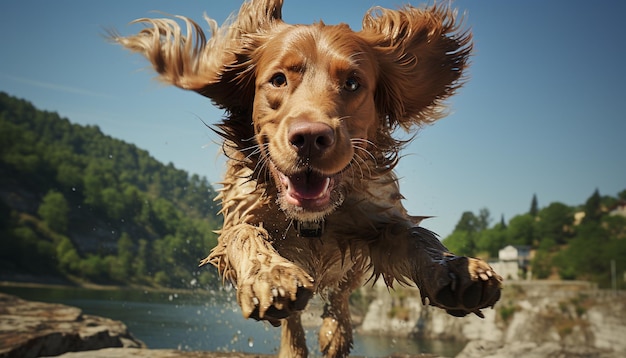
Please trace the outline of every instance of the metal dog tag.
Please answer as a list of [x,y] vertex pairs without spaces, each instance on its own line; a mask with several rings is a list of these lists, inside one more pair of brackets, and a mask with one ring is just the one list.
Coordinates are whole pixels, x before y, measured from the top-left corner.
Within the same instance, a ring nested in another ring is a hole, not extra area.
[[311,238],[316,237],[321,237],[324,231],[325,221],[309,222],[302,222],[298,221],[296,224],[296,229],[299,236]]

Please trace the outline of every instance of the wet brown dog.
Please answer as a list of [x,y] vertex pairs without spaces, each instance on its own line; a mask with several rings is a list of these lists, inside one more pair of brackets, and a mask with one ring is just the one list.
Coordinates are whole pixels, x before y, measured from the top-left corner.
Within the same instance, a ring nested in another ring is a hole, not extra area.
[[483,260],[451,255],[432,232],[418,226],[421,218],[409,216],[403,206],[394,169],[403,143],[391,137],[398,126],[407,130],[442,117],[442,102],[460,86],[472,47],[470,32],[460,29],[454,11],[443,5],[420,9],[407,6],[399,10],[375,8],[365,15],[361,32],[354,32],[346,25],[289,25],[281,20],[282,0],[255,0],[243,4],[237,17],[221,27],[207,18],[213,34],[208,41],[198,25],[185,17],[176,17],[186,25],[185,34],[173,19],[139,19],[148,26],[137,35],[127,37],[113,36],[116,41],[148,58],[164,82],[205,95],[228,114],[219,127],[229,161],[220,196],[224,218],[218,244],[201,264],[212,263],[237,289],[237,298],[244,316],[282,325],[281,357],[302,357],[308,354],[299,315],[315,291],[321,293],[326,302],[319,338],[320,349],[326,357],[347,357],[352,345],[352,333],[348,304],[349,293],[369,278],[382,278],[389,287],[395,282],[418,285],[424,301],[459,317],[493,305],[500,297],[501,279]]

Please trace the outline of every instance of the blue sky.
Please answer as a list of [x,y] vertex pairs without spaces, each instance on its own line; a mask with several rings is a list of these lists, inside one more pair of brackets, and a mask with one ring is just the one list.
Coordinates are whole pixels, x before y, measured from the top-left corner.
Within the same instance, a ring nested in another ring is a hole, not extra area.
[[[626,99],[624,62],[626,57],[623,23],[626,1],[456,1],[455,6],[467,13],[466,22],[474,31],[475,47],[469,82],[449,103],[453,114],[418,133],[415,141],[407,147],[398,169],[406,206],[413,215],[435,215],[423,225],[445,236],[450,233],[463,212],[489,208],[495,224],[502,214],[508,219],[529,209],[532,195],[536,193],[541,208],[556,200],[571,205],[583,203],[597,187],[602,195],[615,195],[626,187],[626,117],[623,110]],[[98,125],[105,133],[137,145],[165,163],[172,162],[176,167],[205,176],[214,183],[220,179],[224,164],[218,155],[218,139],[202,122],[216,123],[223,115],[201,96],[159,84],[143,59],[105,41],[102,36],[105,28],[115,28],[125,35],[139,31],[140,26],[128,26],[128,22],[139,17],[156,16],[151,10],[184,15],[202,22],[203,11],[220,22],[240,6],[240,1],[99,1],[60,0],[54,1],[8,0],[0,2],[0,90],[33,102],[37,107],[57,112],[76,123]],[[407,2],[392,0],[315,1],[287,0],[282,14],[288,23],[308,23],[322,19],[329,24],[345,22],[358,31],[363,13],[373,5],[395,8]]]

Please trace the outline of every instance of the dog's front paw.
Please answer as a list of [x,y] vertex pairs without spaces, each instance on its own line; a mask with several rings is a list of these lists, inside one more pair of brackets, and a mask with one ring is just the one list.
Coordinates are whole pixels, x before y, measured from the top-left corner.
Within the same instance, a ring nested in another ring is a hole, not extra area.
[[501,294],[502,278],[483,260],[472,258],[455,256],[449,254],[437,265],[435,279],[432,286],[430,292],[422,292],[423,298],[428,297],[431,305],[445,309],[449,314],[461,317],[473,312],[480,317],[484,317],[480,309],[492,306],[499,300]]
[[244,317],[259,320],[267,320],[275,326],[280,324],[279,320],[288,317],[292,312],[303,310],[313,294],[314,281],[309,275],[296,265],[286,260],[282,260],[279,262],[262,265],[253,269],[249,275],[242,280],[238,286],[237,296]]

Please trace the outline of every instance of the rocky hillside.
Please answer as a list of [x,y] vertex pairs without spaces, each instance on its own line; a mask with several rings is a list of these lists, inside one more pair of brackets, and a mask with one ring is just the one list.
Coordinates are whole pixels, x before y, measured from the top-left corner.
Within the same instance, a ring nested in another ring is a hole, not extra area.
[[455,318],[438,309],[422,306],[418,290],[402,289],[388,293],[386,287],[376,286],[366,293],[374,298],[360,328],[362,333],[383,334],[413,335],[429,338],[467,340],[468,344],[458,357],[465,358],[482,357],[623,357],[626,351],[626,292],[614,292],[596,289],[594,285],[585,282],[565,281],[522,281],[506,283],[501,300],[493,310],[484,310],[485,320],[474,316]]

